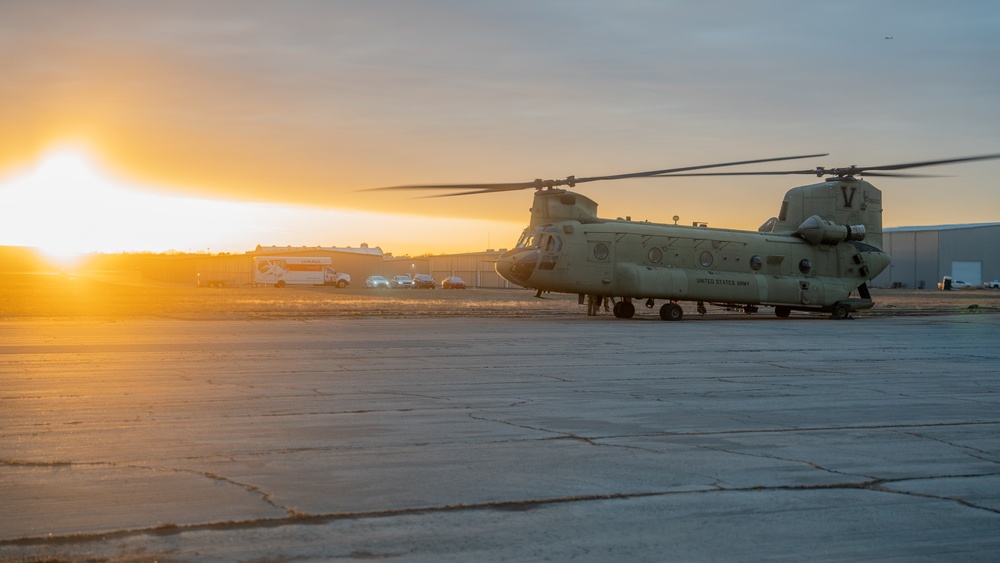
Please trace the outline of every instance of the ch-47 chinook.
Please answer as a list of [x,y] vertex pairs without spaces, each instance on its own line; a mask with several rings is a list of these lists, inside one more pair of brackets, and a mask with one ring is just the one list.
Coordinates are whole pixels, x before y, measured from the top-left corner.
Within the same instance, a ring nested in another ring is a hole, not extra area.
[[[460,191],[429,197],[440,197],[535,189],[530,222],[514,248],[497,257],[496,270],[504,279],[539,292],[578,294],[581,304],[587,295],[592,302],[612,298],[616,318],[633,318],[636,300],[653,309],[655,300],[665,301],[658,311],[661,320],[681,320],[684,314],[680,301],[695,302],[698,313],[706,313],[705,303],[753,313],[761,306],[773,307],[777,317],[788,317],[792,311],[826,312],[836,319],[848,318],[852,312],[873,307],[867,284],[890,265],[890,256],[882,250],[882,191],[857,176],[921,176],[889,172],[903,169],[998,158],[1000,154],[880,166],[758,172],[692,172],[703,169],[824,156],[820,154],[753,160],[593,177],[500,184],[459,184],[404,186],[377,189],[443,189]],[[792,188],[785,194],[778,216],[768,220],[756,231],[748,231],[599,218],[596,201],[564,188],[589,182],[636,178],[721,175],[782,175],[809,174],[826,179],[819,183]]]

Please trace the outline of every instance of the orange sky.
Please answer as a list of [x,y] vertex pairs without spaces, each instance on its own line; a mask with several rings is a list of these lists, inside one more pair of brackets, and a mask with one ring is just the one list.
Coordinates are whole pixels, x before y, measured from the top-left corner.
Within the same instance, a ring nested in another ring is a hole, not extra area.
[[[993,3],[836,2],[822,7],[784,0],[750,6],[742,2],[499,3],[450,0],[366,2],[200,2],[140,3],[40,1],[6,4],[0,26],[0,69],[0,204],[27,206],[13,212],[42,221],[47,209],[15,182],[69,143],[85,151],[110,183],[126,190],[155,191],[164,196],[243,204],[219,215],[233,215],[258,205],[292,215],[288,229],[253,233],[229,242],[210,230],[173,246],[180,250],[263,244],[354,245],[364,242],[398,254],[510,247],[527,218],[530,191],[462,198],[422,199],[363,188],[413,183],[502,182],[595,175],[827,151],[832,155],[800,167],[884,164],[1000,152],[1000,70],[1000,5]],[[600,214],[668,222],[671,218],[753,230],[776,212],[786,188],[809,181],[782,178],[650,179],[592,184],[581,190],[600,203]],[[886,226],[1000,221],[1000,161],[935,168],[948,179],[883,180]],[[8,223],[0,227],[0,245],[29,241]],[[327,225],[347,223],[339,213],[352,213],[368,227],[347,232]],[[144,239],[122,232],[121,249]]]

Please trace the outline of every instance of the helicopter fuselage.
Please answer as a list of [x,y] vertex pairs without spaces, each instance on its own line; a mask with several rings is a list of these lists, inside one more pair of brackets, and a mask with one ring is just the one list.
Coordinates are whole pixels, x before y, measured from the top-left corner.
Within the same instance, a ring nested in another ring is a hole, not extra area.
[[[780,317],[792,310],[826,311],[842,317],[853,311],[873,306],[864,284],[882,272],[891,263],[888,255],[864,241],[865,226],[843,224],[837,219],[875,212],[880,220],[881,195],[868,183],[851,179],[848,184],[841,180],[790,190],[782,209],[784,216],[769,221],[771,231],[747,231],[598,218],[596,214],[596,203],[582,195],[563,190],[537,191],[531,221],[515,248],[501,255],[495,269],[510,282],[541,291],[620,299],[627,303],[634,299],[679,301],[707,302],[739,307],[773,306]],[[845,185],[855,190],[862,187],[867,203],[860,197],[840,197]],[[816,214],[816,201],[836,207],[831,213]],[[788,217],[789,199],[793,212],[799,207],[811,214],[807,217]],[[660,313],[664,319],[677,320],[682,313],[671,313],[669,303]],[[635,307],[630,304],[623,308],[620,316],[631,317]],[[872,227],[880,240],[881,221]],[[859,299],[849,297],[861,287]],[[877,209],[866,209],[877,200]]]
[[[891,259],[882,249],[882,193],[862,177],[920,177],[898,171],[921,167],[999,159],[1000,154],[919,161],[899,164],[770,171],[704,172],[709,169],[826,156],[815,154],[727,162],[607,175],[507,183],[427,184],[372,188],[378,190],[449,190],[448,197],[535,189],[530,223],[515,248],[498,256],[496,271],[511,283],[545,292],[578,293],[581,302],[589,295],[591,307],[587,314],[596,314],[597,304],[615,299],[615,317],[628,318],[636,313],[632,300],[644,298],[651,309],[655,299],[668,300],[659,311],[663,320],[680,320],[684,313],[677,301],[697,301],[699,313],[706,313],[705,302],[756,311],[758,306],[773,306],[778,317],[787,317],[792,310],[831,312],[834,318],[848,318],[851,311],[873,307],[867,283],[889,267]],[[591,182],[646,178],[677,178],[687,176],[782,176],[799,174],[827,178],[820,183],[788,189],[777,217],[770,218],[756,232],[599,218],[596,201],[562,188]]]

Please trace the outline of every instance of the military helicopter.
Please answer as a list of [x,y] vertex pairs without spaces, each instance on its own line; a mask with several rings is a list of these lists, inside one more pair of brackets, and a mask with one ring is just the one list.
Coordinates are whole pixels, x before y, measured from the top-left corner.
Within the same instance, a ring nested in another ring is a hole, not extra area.
[[[639,301],[652,310],[656,300],[664,301],[658,312],[662,320],[680,321],[685,313],[679,302],[696,302],[696,310],[704,316],[707,303],[753,314],[760,306],[773,307],[776,317],[785,318],[793,311],[823,312],[838,320],[874,306],[867,284],[889,266],[891,259],[882,249],[882,192],[861,177],[927,177],[891,172],[911,168],[999,158],[1000,154],[890,165],[758,172],[694,172],[705,169],[825,156],[814,154],[712,164],[614,175],[514,183],[417,185],[378,188],[374,190],[460,190],[426,197],[447,197],[535,189],[530,221],[514,247],[497,258],[496,271],[512,283],[542,292],[578,294],[581,305],[588,296],[592,304],[611,298],[615,318],[633,318]],[[598,217],[596,201],[567,189],[584,183],[632,178],[675,178],[684,176],[787,175],[812,174],[825,180],[819,183],[792,188],[785,194],[777,217],[769,218],[756,232],[693,225],[668,224]]]

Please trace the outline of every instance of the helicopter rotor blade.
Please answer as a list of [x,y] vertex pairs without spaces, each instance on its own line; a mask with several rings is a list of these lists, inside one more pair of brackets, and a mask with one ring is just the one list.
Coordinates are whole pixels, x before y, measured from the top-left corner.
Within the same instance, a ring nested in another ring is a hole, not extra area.
[[897,173],[865,172],[863,176],[870,177],[887,177],[910,178],[940,178],[951,177],[946,175],[917,174]]
[[[749,172],[708,173],[685,173],[653,176],[657,178],[678,177],[697,177],[720,176],[742,176],[765,175],[790,175],[797,174],[820,175],[826,175],[815,170],[777,171]],[[875,172],[863,174],[866,176],[891,177],[920,178],[939,178],[948,176],[896,173],[882,173]],[[832,174],[832,170],[827,172]]]
[[579,183],[583,183],[607,180],[647,177],[697,170],[758,163],[827,156],[827,153],[749,160],[694,166],[612,175],[578,178],[572,176],[559,180],[544,180],[538,179],[528,182],[506,183],[444,184],[408,185],[372,188],[360,191],[415,190],[465,190],[461,192],[428,197],[446,197],[531,189],[539,190],[564,186],[572,187]]
[[817,154],[760,159],[730,162],[677,168],[671,169],[603,176],[575,179],[576,183],[605,180],[658,176],[695,170],[769,162],[827,156],[828,153]]
[[927,166],[941,165],[953,163],[974,161],[995,159],[1000,158],[1000,154],[955,158],[940,160],[916,162],[912,163],[891,165],[863,167],[864,170],[896,170]]
[[788,171],[770,171],[748,172],[720,172],[714,173],[710,172],[702,173],[682,173],[655,175],[654,178],[685,177],[729,176],[743,176],[766,175],[782,175],[805,174],[815,174],[817,170],[792,170]]
[[533,182],[505,183],[463,184],[439,184],[417,185],[406,185],[385,187],[369,188],[362,191],[416,190],[445,189],[478,190],[472,193],[484,193],[528,189],[536,186],[541,187],[542,180],[537,180]]
[[819,177],[825,176],[838,177],[852,177],[860,175],[874,177],[934,178],[943,176],[932,175],[887,173],[878,171],[900,170],[912,168],[973,161],[996,159],[1000,158],[1000,154],[993,154],[980,156],[956,158],[891,165],[876,166],[872,167],[854,165],[847,167],[829,168],[819,167],[809,170],[772,171],[752,172],[676,174],[659,174],[654,177],[707,176],[769,175],[809,174]]
[[[504,190],[488,189],[482,189],[478,190],[472,190],[460,192],[435,194],[418,196],[415,199],[427,199],[451,197],[491,193],[498,193],[504,191],[514,191],[511,189]],[[517,189],[524,189],[522,188],[514,188]]]
[[900,164],[862,167],[854,165],[847,167],[830,168],[820,167],[804,170],[741,172],[692,172],[694,171],[733,166],[828,156],[824,154],[815,154],[739,161],[639,172],[579,178],[572,176],[558,180],[546,180],[538,179],[528,182],[504,183],[444,184],[410,185],[371,188],[360,191],[410,190],[460,190],[453,193],[421,196],[425,198],[450,197],[531,189],[538,190],[556,188],[564,186],[573,187],[578,184],[591,182],[634,178],[667,177],[721,176],[786,175],[800,174],[805,175],[839,177],[852,177],[860,175],[876,177],[925,178],[942,177],[935,175],[905,174],[885,172],[912,168],[1000,158],[1000,154],[996,154],[925,161]]

